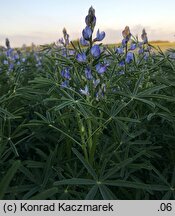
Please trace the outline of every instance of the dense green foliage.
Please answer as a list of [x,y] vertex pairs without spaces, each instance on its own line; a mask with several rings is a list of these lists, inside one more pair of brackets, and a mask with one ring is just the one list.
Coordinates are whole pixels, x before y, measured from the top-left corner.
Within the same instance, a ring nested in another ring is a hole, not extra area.
[[[0,199],[7,199],[175,199],[175,89],[175,61],[172,55],[159,51],[156,55],[150,50],[145,59],[145,52],[140,54],[134,53],[133,58],[130,62],[125,61],[123,65],[119,64],[128,54],[127,46],[124,53],[119,54],[113,49],[105,48],[100,45],[101,53],[96,59],[91,54],[92,43],[87,47],[83,48],[78,44],[74,49],[74,53],[66,47],[50,46],[43,47],[40,51],[28,51],[21,50],[16,58],[8,57],[5,51],[1,51],[0,60]],[[62,85],[65,78],[61,72],[69,67],[70,76],[67,87]],[[91,69],[92,75],[99,84],[94,84],[94,80],[87,78],[84,73],[88,63]],[[104,73],[97,73],[96,67],[99,62],[107,65]],[[81,62],[77,60],[77,54],[86,53],[87,61]],[[18,52],[13,50],[13,55]]]

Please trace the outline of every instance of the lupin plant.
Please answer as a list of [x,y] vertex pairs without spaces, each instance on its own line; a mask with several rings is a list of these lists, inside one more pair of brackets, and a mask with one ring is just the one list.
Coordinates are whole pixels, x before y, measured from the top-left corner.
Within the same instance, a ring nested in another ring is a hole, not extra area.
[[171,55],[160,51],[158,54],[152,55],[146,31],[143,29],[140,43],[138,37],[134,37],[128,25],[121,33],[122,40],[120,45],[114,49],[102,44],[106,32],[96,29],[96,18],[94,10],[91,6],[85,19],[85,26],[79,41],[69,42],[69,35],[64,27],[63,32],[63,37],[60,41],[62,46],[48,45],[37,48],[25,46],[21,49],[11,48],[9,39],[5,43],[5,47],[0,47],[0,181],[0,199],[52,199],[56,200],[65,199],[142,199],[175,199],[174,189],[175,185],[175,172],[174,165],[175,159],[174,136],[175,132],[174,103],[175,93],[174,89],[175,83],[175,65],[174,50]]
[[[86,98],[87,103],[91,106],[95,105],[97,101],[101,100],[104,96],[105,90],[104,84],[105,80],[103,76],[107,69],[109,64],[105,62],[102,49],[100,45],[96,44],[96,42],[100,42],[104,39],[105,35],[104,31],[100,32],[100,30],[98,29],[95,37],[93,39],[93,35],[96,24],[96,20],[95,11],[92,5],[89,9],[88,14],[85,18],[86,27],[82,30],[82,36],[80,39],[80,44],[83,48],[75,51],[77,52],[76,56],[76,60],[78,64],[77,67],[81,67],[81,74],[77,77],[80,77],[79,86],[81,82],[81,86],[78,90],[76,86],[70,86],[77,90],[80,94]],[[93,135],[93,131],[95,130],[97,126],[93,125],[93,121],[89,117],[85,122],[80,114],[78,116],[78,124],[81,130],[83,128],[87,128],[87,132],[85,131],[81,133],[82,143],[87,141],[87,145],[82,144],[82,147],[86,161],[93,165],[94,157],[96,149],[96,145],[94,140],[98,140],[99,133]]]

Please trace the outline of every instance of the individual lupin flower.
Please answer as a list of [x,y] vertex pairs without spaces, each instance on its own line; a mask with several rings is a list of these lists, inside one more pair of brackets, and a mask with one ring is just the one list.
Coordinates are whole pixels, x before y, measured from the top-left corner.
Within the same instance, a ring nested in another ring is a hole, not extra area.
[[144,44],[147,44],[148,42],[147,34],[144,28],[142,31],[141,37],[143,41]]
[[124,51],[123,47],[120,47],[116,48],[116,53],[119,54],[123,54],[124,52]]
[[93,84],[95,88],[97,87],[100,82],[100,79],[95,79],[97,80],[93,80]]
[[13,49],[11,48],[9,48],[6,52],[6,56],[8,57],[12,57],[13,53]]
[[100,32],[98,28],[98,30],[96,35],[96,39],[95,37],[94,42],[97,41],[102,41],[103,40],[105,36],[105,32],[104,31]]
[[119,62],[119,66],[121,67],[125,66],[125,64],[124,60],[123,60]]
[[91,53],[93,57],[98,58],[100,56],[101,52],[99,45],[94,45],[91,49]]
[[9,70],[13,70],[14,66],[14,64],[12,63],[10,63],[9,68]]
[[82,89],[80,89],[80,93],[87,96],[89,95],[89,89],[87,85],[86,85],[84,90]]
[[80,44],[83,46],[88,46],[89,44],[89,42],[82,37],[80,39]]
[[18,60],[19,58],[19,57],[18,53],[15,53],[13,57],[15,59],[13,60]]
[[69,84],[68,80],[66,80],[62,82],[61,85],[62,88],[67,88]]
[[139,48],[142,48],[143,46],[143,42],[139,42],[138,45]]
[[86,58],[87,58],[85,53],[84,52],[82,53],[77,54],[76,58],[78,62],[86,62]]
[[75,56],[75,50],[69,50],[69,55],[73,56],[74,54]]
[[90,40],[92,36],[92,31],[90,27],[88,26],[86,26],[84,30],[83,28],[82,34],[84,39],[86,40]]
[[100,74],[104,74],[102,73],[106,72],[108,64],[106,64],[98,63],[96,66],[96,71]]
[[88,80],[94,79],[93,78],[92,73],[91,74],[91,70],[88,66],[86,69],[85,67],[85,75]]
[[22,58],[22,62],[25,62],[26,60],[26,58]]
[[71,79],[69,68],[65,68],[65,69],[61,71],[61,76],[69,80]]
[[92,30],[92,32],[96,24],[95,9],[91,6],[89,9],[88,14],[85,19],[85,22],[87,26],[91,27]]
[[135,50],[137,46],[135,43],[131,43],[129,50]]
[[126,56],[125,61],[126,63],[130,63],[134,58],[134,54],[132,52],[128,52]]
[[144,55],[144,59],[147,60],[149,56],[149,53],[147,51]]
[[122,70],[118,72],[118,75],[124,75],[126,73]]
[[4,60],[3,63],[4,65],[8,65],[8,61],[6,60]]
[[143,54],[144,53],[144,49],[142,47],[138,50],[138,54]]

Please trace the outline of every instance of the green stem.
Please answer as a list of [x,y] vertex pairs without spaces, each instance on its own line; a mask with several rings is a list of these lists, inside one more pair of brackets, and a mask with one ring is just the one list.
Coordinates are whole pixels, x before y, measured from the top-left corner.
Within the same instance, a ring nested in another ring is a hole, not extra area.
[[81,138],[81,145],[84,155],[86,161],[88,162],[89,160],[88,159],[88,155],[86,146],[85,137],[85,129],[82,121],[80,117],[80,115],[81,114],[77,113],[78,124]]

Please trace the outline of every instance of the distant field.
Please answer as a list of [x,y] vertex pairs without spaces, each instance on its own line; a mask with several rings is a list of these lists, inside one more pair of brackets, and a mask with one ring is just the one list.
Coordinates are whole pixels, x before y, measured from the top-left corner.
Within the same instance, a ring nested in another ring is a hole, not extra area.
[[[161,50],[164,51],[171,48],[174,49],[175,49],[175,42],[161,41],[153,41],[149,42],[149,43],[156,48],[160,47]],[[110,44],[107,46],[111,47],[119,45],[120,44]]]
[[175,42],[150,42],[151,45],[156,47],[160,47],[161,50],[164,51],[171,48],[174,49],[175,49]]

